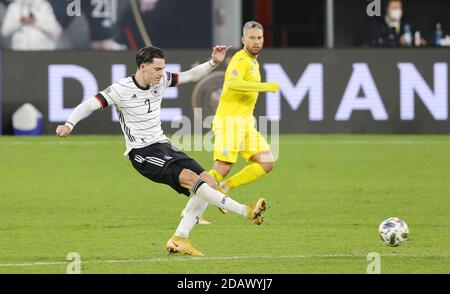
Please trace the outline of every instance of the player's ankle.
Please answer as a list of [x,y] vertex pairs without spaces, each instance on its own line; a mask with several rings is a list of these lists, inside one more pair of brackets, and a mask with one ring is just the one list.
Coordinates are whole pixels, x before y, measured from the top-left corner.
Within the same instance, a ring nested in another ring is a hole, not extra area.
[[251,220],[254,219],[255,215],[255,214],[252,208],[251,207],[247,207],[247,215],[246,217]]
[[171,238],[171,239],[178,240],[187,240],[187,237],[183,236],[179,236],[174,234]]

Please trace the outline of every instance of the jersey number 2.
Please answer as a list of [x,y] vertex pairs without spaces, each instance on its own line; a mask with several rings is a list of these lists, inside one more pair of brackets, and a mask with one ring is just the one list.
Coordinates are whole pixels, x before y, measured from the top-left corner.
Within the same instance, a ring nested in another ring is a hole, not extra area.
[[145,104],[148,104],[148,112],[146,113],[150,113],[151,111],[151,106],[150,99],[146,99],[145,102]]

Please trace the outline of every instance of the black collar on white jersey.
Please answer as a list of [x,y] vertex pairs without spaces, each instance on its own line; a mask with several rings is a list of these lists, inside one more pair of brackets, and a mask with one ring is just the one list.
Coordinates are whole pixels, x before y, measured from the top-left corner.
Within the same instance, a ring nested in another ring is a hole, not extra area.
[[148,86],[145,88],[140,85],[135,78],[135,75],[132,75],[132,79],[134,83],[136,86],[137,87],[142,90],[149,90],[150,86]]

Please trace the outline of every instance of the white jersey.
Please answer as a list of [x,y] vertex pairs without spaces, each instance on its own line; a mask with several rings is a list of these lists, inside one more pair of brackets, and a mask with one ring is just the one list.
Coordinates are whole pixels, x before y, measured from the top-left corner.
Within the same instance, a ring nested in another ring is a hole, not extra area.
[[141,87],[135,79],[134,75],[123,79],[113,84],[95,96],[99,101],[103,108],[114,105],[117,112],[126,143],[127,148],[124,155],[127,155],[131,149],[144,147],[158,142],[169,141],[162,131],[161,126],[160,114],[162,97],[166,88],[176,86],[178,79],[178,75],[166,71],[159,83],[146,88]]

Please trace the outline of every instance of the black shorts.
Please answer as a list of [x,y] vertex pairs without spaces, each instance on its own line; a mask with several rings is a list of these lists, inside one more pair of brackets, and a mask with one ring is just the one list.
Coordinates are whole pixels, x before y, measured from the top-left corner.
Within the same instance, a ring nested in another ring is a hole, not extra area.
[[184,153],[180,151],[169,143],[156,143],[142,148],[132,149],[129,154],[129,158],[134,168],[141,174],[154,182],[167,184],[179,193],[188,196],[190,195],[190,191],[180,185],[179,176],[183,169],[188,169],[199,175],[205,171],[197,162]]

